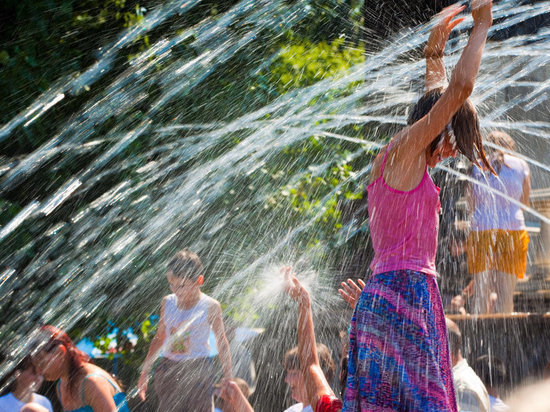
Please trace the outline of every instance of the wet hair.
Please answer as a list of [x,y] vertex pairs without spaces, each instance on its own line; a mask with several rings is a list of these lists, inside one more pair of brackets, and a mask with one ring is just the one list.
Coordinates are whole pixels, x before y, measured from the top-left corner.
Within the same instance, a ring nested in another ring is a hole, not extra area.
[[[326,378],[329,383],[333,380],[336,368],[330,349],[324,344],[318,343],[317,346],[317,350],[319,361],[320,366]],[[286,370],[295,369],[299,370],[300,366],[298,352],[298,347],[294,347],[285,353],[283,360],[283,365]]]
[[[512,151],[516,151],[516,146],[514,141],[511,136],[504,132],[500,131],[492,131],[487,137],[487,141],[488,141],[507,150]],[[503,164],[505,164],[504,159],[504,152],[496,148],[491,148],[488,153],[493,167],[497,173],[500,173]]]
[[197,280],[200,276],[204,276],[204,269],[201,261],[197,254],[187,249],[183,249],[175,254],[169,263],[168,268],[172,273],[173,276],[184,279]]
[[506,382],[506,368],[504,363],[501,359],[494,357],[490,357],[487,355],[482,355],[475,360],[472,367],[485,385],[491,387],[498,387],[502,385]]
[[83,365],[91,360],[88,355],[76,347],[70,337],[63,330],[51,325],[45,325],[41,327],[39,332],[42,336],[42,341],[38,351],[52,352],[59,344],[66,348],[66,352],[68,359],[69,383],[69,388],[70,392],[74,392],[78,375],[83,373]]
[[[458,151],[475,164],[479,166],[478,157],[486,167],[494,173],[493,169],[486,157],[483,146],[479,120],[474,106],[468,98],[453,116],[450,123],[450,126],[454,135]],[[436,88],[425,93],[412,108],[407,121],[408,126],[413,124],[428,114],[431,109],[443,94],[443,88]],[[434,152],[444,137],[445,131],[442,131],[429,145],[430,154]]]
[[462,336],[460,331],[457,325],[451,320],[446,318],[447,335],[449,343],[449,347],[451,355],[457,356],[462,350]]

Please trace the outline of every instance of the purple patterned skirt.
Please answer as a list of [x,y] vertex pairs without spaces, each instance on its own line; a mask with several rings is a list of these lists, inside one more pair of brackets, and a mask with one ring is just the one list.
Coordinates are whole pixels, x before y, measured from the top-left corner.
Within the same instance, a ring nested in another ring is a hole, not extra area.
[[457,411],[444,314],[440,296],[435,277],[411,270],[401,270],[372,275],[362,292],[351,321],[348,377],[344,400],[344,411]]

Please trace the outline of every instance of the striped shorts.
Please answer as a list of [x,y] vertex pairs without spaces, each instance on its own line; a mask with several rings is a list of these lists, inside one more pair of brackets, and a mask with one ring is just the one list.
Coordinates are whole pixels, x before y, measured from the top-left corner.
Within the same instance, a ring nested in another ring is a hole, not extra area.
[[372,275],[362,292],[351,321],[348,376],[344,400],[344,411],[457,411],[443,308],[435,277],[411,270],[400,270]]

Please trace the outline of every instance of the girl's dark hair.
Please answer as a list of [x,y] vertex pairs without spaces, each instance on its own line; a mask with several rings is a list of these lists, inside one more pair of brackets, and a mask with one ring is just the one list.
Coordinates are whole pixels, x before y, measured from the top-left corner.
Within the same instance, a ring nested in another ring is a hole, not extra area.
[[[458,151],[475,164],[479,166],[478,157],[490,171],[494,173],[493,169],[486,157],[483,146],[478,116],[474,106],[468,98],[454,115],[451,120],[451,127],[456,140]],[[425,93],[412,108],[408,118],[407,124],[411,125],[429,113],[431,109],[443,94],[443,89],[437,88]],[[444,130],[430,143],[429,149],[432,154],[444,136]]]
[[51,325],[45,325],[40,328],[40,332],[46,336],[46,341],[41,350],[48,352],[50,352],[59,345],[65,346],[69,362],[69,388],[70,392],[74,393],[76,382],[78,382],[77,378],[79,374],[84,373],[82,369],[85,363],[91,361],[88,355],[76,347],[69,336],[65,332],[58,328]]
[[485,386],[498,387],[506,383],[507,374],[506,371],[506,367],[504,363],[501,359],[494,357],[490,357],[487,355],[482,355],[475,360],[472,367],[485,385]]

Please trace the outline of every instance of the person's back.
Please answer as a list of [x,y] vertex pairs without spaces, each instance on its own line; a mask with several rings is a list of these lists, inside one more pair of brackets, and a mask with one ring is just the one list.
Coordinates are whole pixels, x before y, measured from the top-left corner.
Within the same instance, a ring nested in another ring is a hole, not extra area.
[[458,411],[471,412],[489,412],[490,408],[490,404],[488,392],[481,380],[470,366],[462,354],[462,345],[463,347],[462,335],[457,324],[447,317],[445,320],[447,328],[448,339],[452,365],[452,376],[456,393],[458,407]]
[[[520,205],[509,200],[502,196],[491,192],[483,186],[473,185],[473,195],[475,199],[475,209],[472,214],[471,229],[476,231],[497,229],[518,231],[525,229],[524,215]],[[523,194],[523,187],[525,179],[529,177],[529,168],[524,160],[504,153],[504,160],[497,177],[474,166],[472,173],[474,179],[507,196],[520,203]]]
[[468,364],[466,359],[462,359],[453,366],[453,379],[457,397],[457,403],[460,411],[485,412],[490,412],[490,405],[489,396],[483,383],[472,368]]
[[371,265],[374,274],[397,270],[408,269],[436,276],[435,261],[440,205],[438,193],[439,189],[434,184],[426,170],[421,180],[416,187],[408,191],[395,190],[387,184],[384,178],[384,171],[387,161],[388,146],[381,164],[379,177],[368,186],[368,203],[370,231],[375,255]]
[[526,268],[529,239],[524,220],[524,216],[521,205],[529,203],[530,185],[530,174],[528,165],[525,161],[504,151],[515,151],[515,143],[509,134],[495,130],[489,134],[487,139],[496,146],[490,156],[493,167],[497,172],[496,176],[475,166],[472,170],[472,181],[467,188],[467,196],[469,208],[471,212],[471,231],[468,237],[467,248],[468,270],[474,276],[473,289],[473,313],[513,312],[513,294],[517,279],[523,278]]

